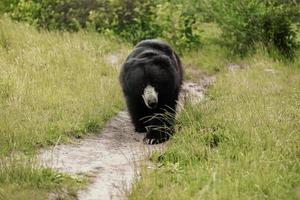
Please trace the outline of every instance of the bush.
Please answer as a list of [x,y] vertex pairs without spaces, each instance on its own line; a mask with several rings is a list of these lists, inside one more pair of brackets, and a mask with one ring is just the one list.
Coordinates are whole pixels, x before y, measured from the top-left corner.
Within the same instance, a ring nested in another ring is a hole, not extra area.
[[139,41],[145,39],[161,37],[169,42],[179,51],[185,50],[198,47],[200,43],[199,35],[193,33],[196,20],[195,14],[186,11],[181,3],[172,3],[168,1],[166,2],[160,3],[156,0],[118,0],[111,3],[107,2],[102,8],[103,9],[92,12],[89,19],[90,23],[94,26],[97,31],[102,32],[112,32],[135,44]]
[[183,5],[185,4],[175,4],[171,2],[166,2],[159,5],[158,6],[156,21],[156,23],[160,25],[161,31],[161,35],[170,43],[180,52],[184,50],[189,50],[197,48],[200,46],[200,37],[197,33],[196,20],[197,22],[198,17],[195,12],[190,12],[192,11]]
[[292,27],[293,22],[294,22],[299,14],[297,10],[299,7],[298,5],[288,1],[270,0],[258,1],[260,0],[247,0],[243,1],[233,0],[214,0],[211,5],[211,9],[213,12],[216,20],[223,32],[222,43],[230,49],[233,54],[238,54],[242,56],[246,55],[249,52],[253,51],[256,43],[262,43],[270,51],[275,48],[283,57],[293,58],[296,47],[296,34]]
[[116,0],[114,1],[104,1],[102,5],[99,9],[94,11],[90,13],[89,21],[92,26],[99,32],[112,32],[133,43],[137,43],[139,41],[143,39],[155,38],[159,36],[160,32],[161,32],[159,24],[156,24],[154,20],[155,18],[155,12],[156,5],[155,0]]
[[102,33],[112,33],[117,35],[126,40],[135,44],[141,40],[160,37],[166,40],[174,46],[179,51],[187,50],[199,47],[200,43],[199,35],[195,34],[196,30],[195,24],[197,17],[196,10],[190,11],[191,4],[186,4],[186,2],[169,0],[161,2],[157,0],[69,0],[65,1],[61,0],[19,0],[13,8],[11,15],[12,18],[19,21],[25,21],[40,28],[45,28],[51,30],[59,30],[78,31],[79,29],[88,27]]
[[11,8],[15,6],[18,2],[18,0],[1,0],[0,3],[0,14],[1,14],[11,11]]
[[50,30],[60,30],[77,31],[81,28],[86,26],[86,22],[88,17],[91,10],[96,9],[99,5],[98,0],[84,0],[86,1],[78,0],[42,0],[44,1],[36,0],[19,0],[12,10],[11,15],[12,18],[19,21],[25,21],[36,26],[40,28],[44,28]]

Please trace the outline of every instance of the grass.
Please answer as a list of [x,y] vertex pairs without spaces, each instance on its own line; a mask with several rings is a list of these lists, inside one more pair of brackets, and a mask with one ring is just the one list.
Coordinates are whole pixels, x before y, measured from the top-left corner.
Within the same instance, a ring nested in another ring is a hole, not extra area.
[[40,147],[65,141],[68,135],[79,137],[83,134],[101,128],[104,122],[116,113],[123,106],[123,102],[117,78],[119,61],[112,66],[107,59],[110,54],[117,53],[121,59],[129,52],[127,46],[92,33],[77,33],[79,34],[38,32],[24,25],[16,24],[6,20],[0,20],[0,26],[0,100],[1,115],[0,124],[0,144],[1,148],[0,155],[17,150],[30,151]]
[[[222,71],[223,64],[230,62],[231,58],[226,56],[226,50],[218,45],[218,41],[221,35],[221,31],[216,24],[210,23],[198,23],[199,34],[201,35],[202,47],[197,50],[185,53],[183,57],[183,62],[186,74],[185,79],[189,79],[196,70],[204,72],[211,74],[215,74],[217,72]],[[191,71],[192,69],[192,73],[190,73]]]
[[69,176],[65,174],[59,173],[47,168],[40,168],[36,162],[34,158],[23,157],[17,156],[11,156],[5,159],[1,157],[0,164],[0,200],[9,200],[32,199],[36,200],[43,199],[47,199],[51,196],[56,198],[54,199],[76,199],[76,193],[79,188],[85,185],[87,181],[85,178]]
[[209,90],[205,100],[197,106],[193,107],[189,106],[179,115],[178,124],[181,128],[169,144],[164,154],[152,156],[156,164],[155,170],[143,169],[140,180],[135,183],[129,199],[138,199],[142,196],[146,199],[288,199],[299,199],[300,183],[300,75],[299,57],[293,64],[270,60],[266,54],[260,51],[254,57],[245,59],[241,61],[246,68],[231,73],[224,70],[218,74],[216,83]]
[[15,23],[3,17],[0,22],[0,132],[0,199],[43,199],[50,195],[59,195],[64,199],[75,198],[75,188],[80,187],[82,180],[39,167],[34,163],[34,155],[39,148],[68,141],[70,137],[81,137],[92,132],[98,132],[107,120],[124,107],[123,100],[117,78],[121,59],[114,59],[114,55],[120,58],[125,58],[129,51],[129,46],[112,38],[105,38],[95,33],[69,33],[38,31],[33,28],[23,24]]

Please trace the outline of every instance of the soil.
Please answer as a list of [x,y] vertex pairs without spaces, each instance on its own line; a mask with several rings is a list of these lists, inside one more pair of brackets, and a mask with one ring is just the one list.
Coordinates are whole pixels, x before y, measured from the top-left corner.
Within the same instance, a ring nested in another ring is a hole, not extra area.
[[[135,132],[129,117],[127,111],[121,111],[116,116],[109,120],[103,130],[99,134],[89,136],[79,141],[75,144],[70,144],[58,145],[46,150],[40,152],[39,159],[44,166],[50,167],[56,170],[74,175],[80,174],[84,174],[91,177],[91,184],[84,189],[78,192],[78,200],[95,200],[118,199],[126,199],[126,191],[128,192],[134,179],[138,176],[140,164],[146,162],[153,151],[163,151],[167,142],[162,144],[154,145],[147,145],[143,143],[144,134]],[[194,82],[185,82],[182,87],[182,91],[179,99],[178,108],[179,111],[183,109],[186,102],[189,101],[194,104],[200,103],[204,96],[205,88],[214,81],[214,77],[210,76],[205,76]]]

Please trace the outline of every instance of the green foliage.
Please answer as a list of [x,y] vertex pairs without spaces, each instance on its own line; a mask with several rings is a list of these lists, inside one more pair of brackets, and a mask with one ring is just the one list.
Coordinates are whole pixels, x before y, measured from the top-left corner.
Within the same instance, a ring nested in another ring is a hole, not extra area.
[[267,47],[271,51],[274,47],[278,52],[285,57],[291,58],[293,57],[297,46],[296,41],[296,33],[292,26],[293,22],[299,17],[299,5],[290,1],[268,0],[258,1],[260,0],[247,0],[243,1],[233,0],[216,0],[211,2],[211,10],[216,20],[220,26],[223,32],[222,43],[230,49],[233,54],[245,55],[249,52],[253,51],[256,43],[261,43]]
[[201,47],[200,39],[199,24],[205,21],[216,21],[221,28],[223,33],[221,43],[230,50],[233,55],[238,55],[245,56],[247,53],[255,51],[257,43],[262,43],[269,51],[273,53],[275,48],[275,53],[287,58],[293,58],[297,47],[295,26],[300,20],[300,6],[296,1],[290,0],[247,0],[243,1],[235,0],[206,0],[200,2],[196,0],[187,1],[179,0],[169,0],[167,1],[155,0],[46,0],[42,1],[38,0],[17,0],[11,1],[5,0],[0,6],[10,8],[5,10],[10,12],[11,18],[21,21],[25,21],[40,28],[45,28],[51,30],[60,30],[77,31],[83,28],[87,28],[110,35],[117,35],[126,40],[135,44],[141,40],[152,38],[161,38],[166,40],[180,52],[181,52]]
[[190,13],[184,9],[183,3],[173,3],[170,1],[160,3],[156,0],[144,0],[140,1],[136,0],[130,0],[124,1],[120,0],[111,2],[110,4],[107,0],[102,10],[92,12],[90,16],[90,22],[98,32],[112,32],[135,44],[140,40],[160,37],[166,40],[174,46],[179,51],[187,50],[199,47],[200,42],[199,35],[195,34],[196,27],[194,25],[196,21],[196,17],[195,13]]
[[12,8],[17,4],[19,0],[1,0],[0,3],[0,15],[7,12],[11,11]]
[[20,0],[13,9],[12,13],[11,14],[12,19],[18,20],[21,21],[25,21],[31,24],[36,24],[40,15],[41,8],[40,4],[36,3],[32,1]]
[[90,23],[94,25],[96,30],[100,32],[107,32],[111,31],[116,34],[129,41],[136,43],[141,40],[144,39],[154,38],[158,36],[160,32],[160,28],[158,24],[154,23],[155,13],[154,14],[155,4],[155,0],[141,0],[143,1],[135,0],[118,0],[114,1],[104,1],[102,8],[98,10],[91,13],[90,18]]
[[171,1],[163,2],[156,0],[101,0],[103,1],[93,0],[86,1],[80,0],[70,0],[66,1],[58,0],[47,0],[43,1],[33,0],[19,0],[10,14],[13,19],[20,21],[25,21],[40,28],[45,28],[51,30],[60,30],[77,31],[82,28],[87,28],[95,30],[102,33],[119,35],[122,38],[135,44],[141,40],[160,37],[166,40],[176,47],[180,51],[187,50],[199,47],[200,43],[199,35],[196,32],[196,12],[190,12],[189,7],[185,6],[185,2],[175,2]]
[[80,0],[69,0],[65,1],[59,0],[45,0],[41,1],[37,0],[19,0],[17,4],[13,8],[11,13],[11,17],[16,20],[25,21],[36,26],[41,28],[45,28],[51,30],[59,30],[78,31],[81,27],[85,27],[88,16],[90,11],[98,7],[99,3],[95,0],[88,0],[84,1]]
[[181,52],[184,50],[188,50],[200,48],[199,47],[201,43],[200,40],[200,36],[197,31],[198,31],[196,25],[197,17],[196,13],[192,12],[183,4],[179,3],[167,2],[162,3],[157,6],[157,12],[156,23],[160,26],[161,36],[165,39]]

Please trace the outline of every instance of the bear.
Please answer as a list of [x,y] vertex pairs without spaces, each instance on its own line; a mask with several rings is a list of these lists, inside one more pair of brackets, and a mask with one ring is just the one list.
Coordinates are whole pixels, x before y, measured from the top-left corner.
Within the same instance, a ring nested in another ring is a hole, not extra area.
[[136,132],[147,132],[143,142],[149,144],[157,144],[168,140],[174,132],[174,126],[176,111],[176,107],[183,79],[183,70],[181,61],[173,49],[164,41],[156,39],[148,39],[140,42],[135,46],[133,50],[128,56],[122,66],[120,71],[119,80],[126,103],[130,117]]

